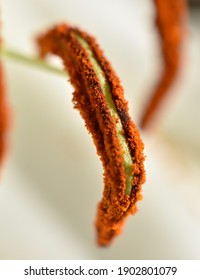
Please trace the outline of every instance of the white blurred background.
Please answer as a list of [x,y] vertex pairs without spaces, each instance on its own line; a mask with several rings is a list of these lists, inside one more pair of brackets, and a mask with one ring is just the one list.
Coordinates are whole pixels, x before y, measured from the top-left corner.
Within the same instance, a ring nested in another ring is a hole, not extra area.
[[[0,184],[0,259],[200,259],[200,237],[200,132],[199,125],[200,79],[198,78],[200,69],[200,8],[195,7],[190,11],[187,38],[184,49],[185,57],[179,78],[171,91],[171,95],[154,132],[141,133],[145,145],[147,180],[143,189],[144,199],[138,204],[139,212],[128,219],[122,235],[117,238],[111,247],[102,249],[96,245],[94,224],[97,203],[101,198],[103,187],[101,163],[97,156],[90,136],[86,130],[78,111],[74,110],[71,102],[73,90],[67,79],[5,59],[7,88],[12,110],[12,130],[9,154]],[[141,111],[159,76],[159,72],[162,67],[161,63],[158,37],[154,24],[154,7],[151,0],[72,0],[59,0],[55,1],[45,0],[1,0],[5,45],[34,56],[34,36],[53,24],[65,21],[78,26],[95,36],[119,75],[123,84],[133,120],[138,123]]]

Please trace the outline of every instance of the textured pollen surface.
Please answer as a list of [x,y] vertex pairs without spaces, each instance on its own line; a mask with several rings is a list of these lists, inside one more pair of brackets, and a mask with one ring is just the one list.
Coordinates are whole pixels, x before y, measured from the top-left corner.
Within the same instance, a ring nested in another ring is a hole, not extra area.
[[[123,89],[118,78],[115,73],[110,64],[105,58],[102,52],[93,37],[84,32],[65,24],[62,24],[55,27],[40,36],[37,40],[41,57],[45,57],[48,53],[52,53],[61,57],[67,70],[69,73],[71,82],[75,89],[73,96],[73,102],[83,118],[96,146],[97,152],[101,159],[104,170],[104,186],[103,197],[98,206],[96,222],[97,236],[97,240],[99,244],[105,246],[109,244],[116,235],[120,233],[123,224],[128,214],[133,214],[136,210],[136,202],[141,199],[141,186],[145,179],[145,173],[143,163],[144,159],[143,152],[143,145],[139,133],[131,119],[128,113],[128,105],[124,98]],[[113,120],[108,104],[102,90],[101,85],[90,61],[87,52],[80,43],[76,36],[80,36],[89,46],[102,69],[109,85],[111,94],[123,127],[124,134],[129,148],[133,164],[132,168],[133,172],[132,190],[130,195],[126,195],[126,176],[124,168],[122,149],[120,142],[117,136],[116,124]]]
[[185,25],[187,6],[187,0],[169,0],[165,1],[161,0],[153,0],[155,4],[156,12],[156,25],[160,36],[160,40],[163,62],[163,72],[157,85],[147,105],[144,110],[141,121],[141,127],[145,128],[148,127],[150,122],[152,122],[154,115],[164,99],[164,98],[174,81],[177,75],[178,71],[180,67],[180,63],[182,55],[182,47],[185,31]]

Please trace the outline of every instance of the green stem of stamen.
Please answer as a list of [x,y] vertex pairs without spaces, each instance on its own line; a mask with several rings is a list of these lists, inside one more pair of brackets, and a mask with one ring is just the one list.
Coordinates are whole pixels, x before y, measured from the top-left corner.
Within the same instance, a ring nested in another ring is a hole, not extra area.
[[7,49],[9,48],[2,47],[0,50],[0,54],[1,56],[12,60],[18,62],[31,66],[33,66],[41,69],[46,70],[55,74],[60,75],[67,77],[68,75],[65,71],[55,67],[38,58],[34,57],[31,57],[27,55],[25,55],[19,52],[12,49]]

